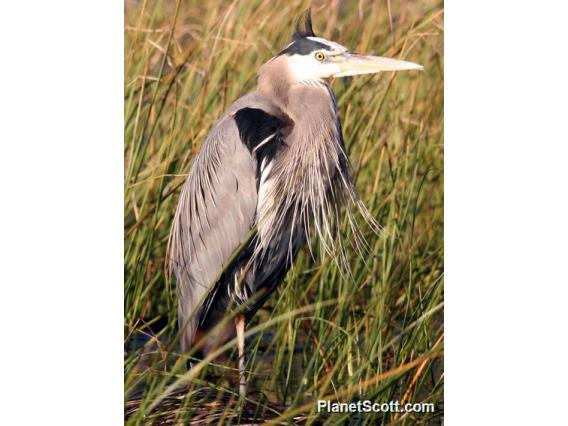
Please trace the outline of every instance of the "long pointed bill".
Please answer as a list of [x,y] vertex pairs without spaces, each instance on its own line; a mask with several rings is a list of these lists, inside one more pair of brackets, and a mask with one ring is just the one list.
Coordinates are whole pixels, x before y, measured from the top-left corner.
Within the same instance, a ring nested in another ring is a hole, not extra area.
[[340,77],[357,75],[362,74],[376,73],[384,71],[417,70],[424,70],[421,65],[410,62],[383,57],[356,54],[347,52],[336,58],[334,58],[338,63],[340,70],[340,72],[334,74],[334,77]]

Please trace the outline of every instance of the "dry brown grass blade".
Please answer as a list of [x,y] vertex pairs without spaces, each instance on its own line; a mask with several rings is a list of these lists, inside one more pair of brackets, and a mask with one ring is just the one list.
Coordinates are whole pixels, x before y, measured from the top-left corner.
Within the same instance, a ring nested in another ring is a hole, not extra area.
[[[410,382],[408,387],[402,399],[401,404],[405,404],[409,401],[415,386],[419,378],[430,360],[426,358],[419,366],[411,381]],[[444,337],[443,331],[433,346],[431,350],[435,350],[442,341]]]

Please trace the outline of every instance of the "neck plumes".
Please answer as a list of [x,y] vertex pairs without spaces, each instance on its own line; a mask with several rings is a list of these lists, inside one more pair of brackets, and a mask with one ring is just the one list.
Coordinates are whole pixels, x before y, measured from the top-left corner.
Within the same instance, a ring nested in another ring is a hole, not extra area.
[[259,230],[263,241],[270,241],[274,238],[273,234],[293,224],[292,229],[303,229],[310,241],[310,232],[314,232],[329,254],[336,255],[332,223],[338,219],[338,206],[355,194],[351,182],[347,157],[344,151],[340,126],[333,94],[328,85],[320,80],[294,82],[289,73],[282,71],[288,69],[281,58],[277,57],[259,69],[258,91],[267,99],[274,103],[293,124],[286,138],[286,146],[273,161],[266,177],[266,184],[259,194]]

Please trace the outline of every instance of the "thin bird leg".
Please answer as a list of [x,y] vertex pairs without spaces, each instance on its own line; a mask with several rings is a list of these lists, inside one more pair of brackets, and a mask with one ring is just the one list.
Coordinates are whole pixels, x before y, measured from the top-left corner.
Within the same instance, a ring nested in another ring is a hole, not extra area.
[[246,390],[245,363],[245,316],[242,314],[237,314],[235,321],[239,359],[238,366],[239,364],[239,394],[244,397]]

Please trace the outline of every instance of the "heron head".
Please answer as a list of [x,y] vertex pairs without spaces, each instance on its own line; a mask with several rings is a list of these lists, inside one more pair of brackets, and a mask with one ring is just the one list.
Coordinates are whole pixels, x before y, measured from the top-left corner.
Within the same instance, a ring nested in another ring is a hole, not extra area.
[[277,56],[283,58],[287,65],[290,76],[294,82],[316,80],[333,77],[341,77],[390,71],[409,70],[415,69],[422,70],[422,66],[414,63],[390,58],[352,53],[345,47],[337,43],[316,36],[312,28],[310,12],[308,11],[297,23],[292,42]]

